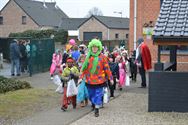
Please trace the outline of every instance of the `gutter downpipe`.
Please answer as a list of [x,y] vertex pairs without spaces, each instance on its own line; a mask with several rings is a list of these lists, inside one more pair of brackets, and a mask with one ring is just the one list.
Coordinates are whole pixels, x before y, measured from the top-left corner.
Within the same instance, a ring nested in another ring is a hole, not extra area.
[[136,50],[136,41],[137,37],[136,39],[136,34],[137,30],[136,32],[137,24],[136,26],[137,20],[137,0],[134,0],[134,50]]
[[107,30],[107,36],[109,41],[109,35],[110,37],[109,33],[110,35],[109,27]]

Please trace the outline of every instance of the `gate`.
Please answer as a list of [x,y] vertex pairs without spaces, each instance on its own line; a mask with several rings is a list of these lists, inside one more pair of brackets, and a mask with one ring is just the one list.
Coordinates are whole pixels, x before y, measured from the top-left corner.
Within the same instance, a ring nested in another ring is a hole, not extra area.
[[55,49],[55,45],[53,39],[35,39],[31,40],[30,48],[31,54],[29,60],[29,67],[30,71],[30,75],[31,77],[33,73],[35,73],[49,71],[49,66],[50,68],[52,58],[52,54],[53,54]]

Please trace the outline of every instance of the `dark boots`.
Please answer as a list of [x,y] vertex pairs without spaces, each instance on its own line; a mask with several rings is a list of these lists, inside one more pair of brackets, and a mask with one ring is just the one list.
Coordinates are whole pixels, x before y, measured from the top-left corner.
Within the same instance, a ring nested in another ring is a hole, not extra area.
[[92,104],[92,111],[94,111],[95,115],[94,113],[95,117],[97,117],[99,116],[99,108],[95,108],[95,106],[96,105]]
[[92,104],[92,110],[90,111],[94,111],[95,110],[95,106],[96,105]]
[[99,108],[95,108],[95,117],[98,117],[99,115]]

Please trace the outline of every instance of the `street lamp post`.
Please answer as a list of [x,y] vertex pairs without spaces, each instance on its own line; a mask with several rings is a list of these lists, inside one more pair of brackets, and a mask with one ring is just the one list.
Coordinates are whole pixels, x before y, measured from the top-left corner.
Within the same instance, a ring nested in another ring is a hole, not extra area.
[[114,11],[114,13],[116,13],[121,14],[121,18],[122,18],[122,11],[120,12]]

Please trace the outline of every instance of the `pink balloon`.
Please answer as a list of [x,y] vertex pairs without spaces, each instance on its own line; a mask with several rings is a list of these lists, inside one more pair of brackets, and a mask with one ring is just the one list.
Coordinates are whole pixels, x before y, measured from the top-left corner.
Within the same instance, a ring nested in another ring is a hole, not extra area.
[[76,43],[74,39],[70,39],[69,42],[70,45],[75,45]]

